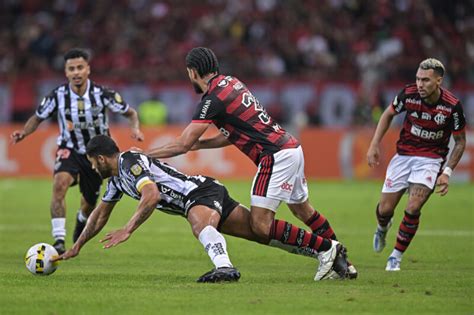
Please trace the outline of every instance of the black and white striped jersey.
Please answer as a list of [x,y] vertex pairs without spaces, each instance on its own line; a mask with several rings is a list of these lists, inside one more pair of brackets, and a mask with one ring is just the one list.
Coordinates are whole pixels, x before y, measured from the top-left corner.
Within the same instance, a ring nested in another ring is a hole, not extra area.
[[109,179],[106,190],[102,198],[103,202],[115,202],[119,201],[124,193],[137,200],[141,199],[141,190],[145,184],[152,183],[156,183],[160,194],[161,200],[156,208],[167,213],[186,216],[189,209],[193,206],[196,193],[200,194],[201,190],[220,183],[211,178],[203,176],[190,176],[182,173],[168,165],[138,152],[131,151],[127,151],[120,154],[118,161],[118,176],[113,176]]
[[64,84],[56,88],[42,100],[36,111],[36,115],[43,120],[51,117],[56,113],[59,125],[60,134],[57,140],[57,144],[74,150],[81,154],[85,154],[87,144],[91,138],[97,135],[109,135],[109,131],[107,111],[123,114],[128,111],[129,106],[117,92],[102,86],[96,84],[88,79],[87,85],[87,89],[82,97],[73,92],[68,83]]

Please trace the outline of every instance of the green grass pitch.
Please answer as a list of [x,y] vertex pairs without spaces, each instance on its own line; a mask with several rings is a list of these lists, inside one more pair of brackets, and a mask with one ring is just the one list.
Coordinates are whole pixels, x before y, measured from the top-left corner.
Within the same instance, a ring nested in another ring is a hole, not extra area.
[[[388,236],[388,246],[381,255],[372,252],[372,237],[375,227],[374,208],[379,196],[381,182],[310,182],[311,203],[330,220],[339,238],[348,248],[350,258],[359,271],[359,279],[352,281],[312,281],[318,263],[312,259],[289,254],[280,250],[226,236],[230,258],[243,275],[239,283],[221,284],[199,284],[194,281],[212,266],[200,243],[194,239],[186,219],[157,212],[124,243],[110,250],[103,250],[98,241],[106,232],[123,226],[135,210],[137,202],[126,197],[118,204],[104,230],[84,247],[80,255],[74,259],[61,263],[55,274],[45,277],[31,275],[24,266],[23,257],[28,247],[39,242],[51,243],[49,209],[51,180],[24,180],[2,179],[0,183],[0,314],[323,314],[473,314],[474,256],[473,184],[452,184],[448,196],[433,195],[424,207],[419,230],[404,258],[401,272],[389,273],[384,271],[386,259],[393,246],[397,229],[403,212],[404,198],[396,213],[394,226]],[[77,187],[73,187],[68,194],[67,246],[71,246],[71,237],[79,196]],[[225,182],[234,198],[248,206],[250,185],[249,181],[229,181]],[[276,217],[298,223],[286,207],[281,206]]]

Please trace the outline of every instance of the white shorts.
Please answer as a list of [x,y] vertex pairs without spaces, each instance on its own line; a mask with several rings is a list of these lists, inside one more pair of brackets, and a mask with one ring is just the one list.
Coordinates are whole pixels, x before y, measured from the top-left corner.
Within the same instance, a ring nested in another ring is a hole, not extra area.
[[274,154],[263,157],[258,166],[258,172],[254,178],[251,190],[251,205],[276,211],[281,202],[292,204],[297,204],[305,202],[308,198],[308,191],[306,179],[304,173],[304,157],[302,149],[300,145],[298,148],[284,149]]
[[443,159],[439,158],[438,159],[425,157],[400,155],[396,154],[391,160],[387,169],[385,181],[382,189],[382,193],[391,193],[398,192],[407,188],[408,188],[410,183],[422,184],[431,189],[433,189],[442,165]]

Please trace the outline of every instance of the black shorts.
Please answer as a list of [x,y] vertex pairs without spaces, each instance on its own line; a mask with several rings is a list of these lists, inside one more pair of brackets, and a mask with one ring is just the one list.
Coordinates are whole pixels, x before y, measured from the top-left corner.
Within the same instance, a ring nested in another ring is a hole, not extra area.
[[223,185],[216,183],[213,179],[209,178],[201,185],[190,194],[188,198],[188,203],[189,205],[186,210],[186,215],[193,206],[200,205],[206,206],[218,212],[221,216],[217,229],[219,230],[222,225],[234,209],[240,204],[231,198],[226,188]]
[[100,193],[100,189],[102,182],[102,178],[96,171],[92,169],[92,166],[85,154],[78,154],[75,150],[64,147],[59,147],[56,153],[56,159],[54,169],[54,174],[61,172],[66,172],[71,174],[75,181],[71,186],[73,186],[79,183],[80,191],[83,196],[88,203],[93,206],[96,204]]

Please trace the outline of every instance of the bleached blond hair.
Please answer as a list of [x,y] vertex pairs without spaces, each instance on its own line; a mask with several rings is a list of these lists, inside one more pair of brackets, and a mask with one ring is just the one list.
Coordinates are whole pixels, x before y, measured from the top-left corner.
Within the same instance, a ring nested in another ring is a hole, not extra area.
[[441,61],[438,60],[434,58],[429,58],[424,60],[419,64],[419,68],[425,70],[427,70],[431,69],[435,71],[439,76],[443,77],[443,76],[445,72],[445,68]]

